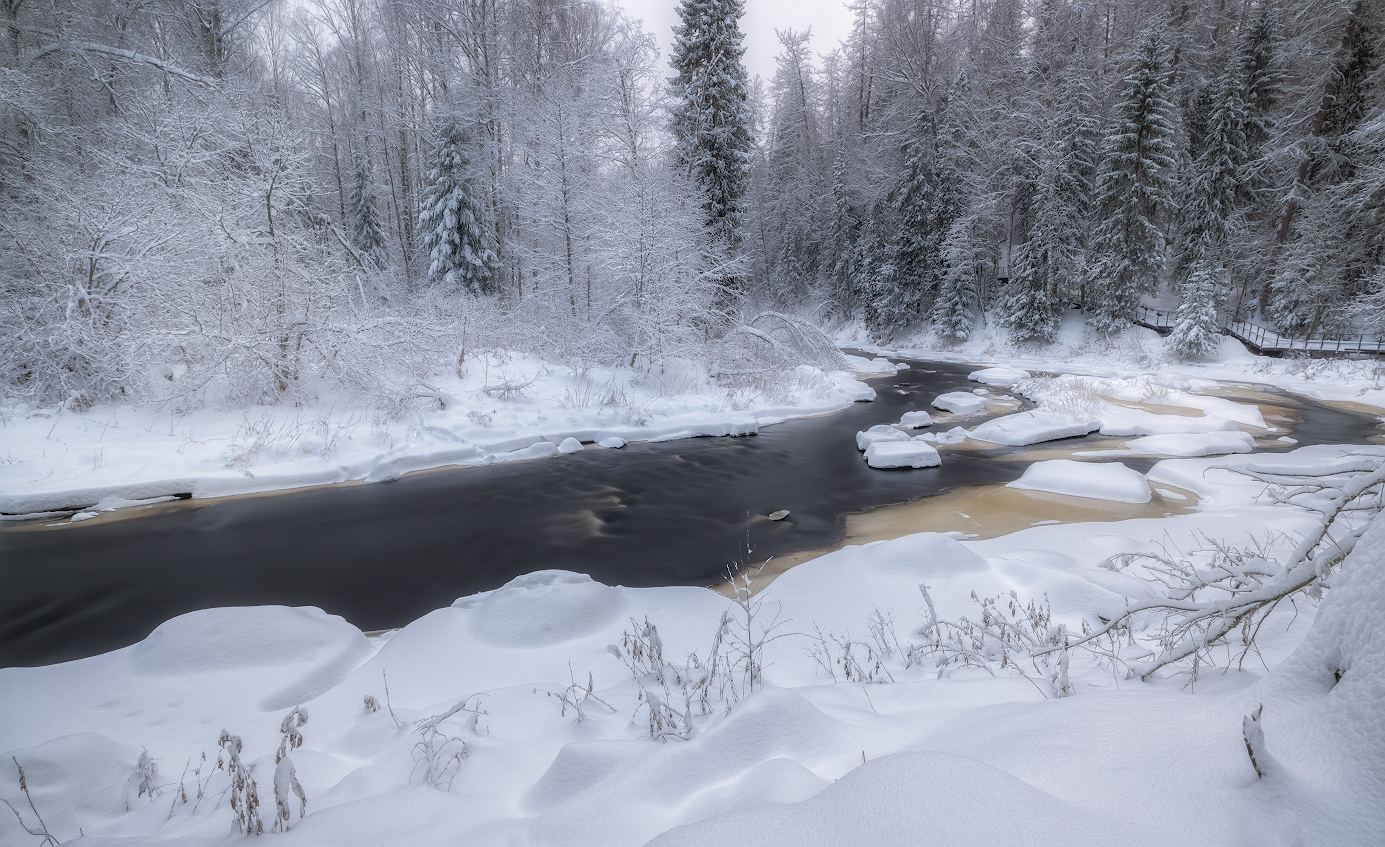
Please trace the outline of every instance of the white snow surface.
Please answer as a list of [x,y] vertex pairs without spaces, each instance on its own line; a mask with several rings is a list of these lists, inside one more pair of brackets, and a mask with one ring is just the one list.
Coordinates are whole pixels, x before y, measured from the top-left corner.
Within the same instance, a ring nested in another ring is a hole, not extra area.
[[1102,463],[1084,462],[1064,459],[1035,462],[1029,466],[1020,478],[1007,484],[1010,488],[1040,491],[1127,503],[1148,503],[1151,499],[1151,492],[1144,475],[1118,462]]
[[[894,682],[833,681],[809,655],[815,630],[863,640],[876,610],[903,643],[928,619],[917,586],[926,584],[942,620],[977,614],[969,594],[1049,600],[1054,623],[1076,628],[1148,595],[1149,582],[1099,566],[1114,553],[1192,549],[1214,541],[1237,545],[1304,531],[1312,521],[1302,509],[1266,505],[1262,485],[1227,468],[1329,468],[1380,447],[1308,447],[1287,454],[1163,460],[1148,478],[1198,493],[1197,512],[1177,517],[1035,527],[995,539],[961,542],[946,534],[924,533],[840,550],[790,569],[761,592],[765,612],[788,622],[765,648],[766,687],[698,722],[691,740],[652,741],[630,672],[609,650],[636,621],[657,623],[666,657],[705,651],[729,600],[696,587],[625,589],[563,571],[542,571],[436,610],[386,637],[368,639],[344,620],[311,608],[259,607],[205,610],[174,618],[140,644],[87,659],[45,667],[0,669],[0,761],[23,764],[31,795],[53,835],[65,842],[83,832],[91,843],[218,845],[230,838],[225,773],[214,769],[220,730],[241,736],[267,818],[280,722],[296,704],[312,715],[291,758],[309,810],[280,841],[295,845],[489,845],[792,844],[1146,844],[1367,845],[1385,828],[1385,726],[1379,704],[1385,697],[1385,524],[1377,523],[1340,568],[1315,619],[1307,606],[1274,618],[1260,633],[1261,656],[1223,673],[1205,667],[1195,687],[1179,674],[1139,683],[1074,657],[1075,696],[1053,701],[1017,675],[903,665],[898,652],[880,658]],[[476,693],[485,715],[448,718],[440,729],[468,746],[448,790],[424,785],[415,760],[415,724]],[[1241,737],[1241,718],[1261,704],[1275,771],[1257,782]],[[589,701],[583,722],[546,693],[588,683],[614,711]],[[156,762],[159,797],[137,796],[136,763],[143,748]],[[13,769],[0,768],[0,795],[29,815]],[[9,814],[0,818],[0,844],[37,844]],[[205,751],[200,805],[193,773]],[[363,707],[366,694],[380,700],[379,712]],[[180,779],[193,801],[177,801]]]
[[865,458],[870,467],[882,469],[897,468],[921,468],[938,466],[942,463],[938,451],[927,443],[920,440],[909,440],[904,442],[892,441],[884,441],[873,443],[865,450]]
[[974,395],[968,392],[957,391],[944,393],[935,398],[932,403],[934,407],[960,415],[969,415],[985,411],[989,405],[985,397]]
[[64,408],[35,409],[21,406],[0,408],[0,513],[15,514],[84,509],[123,501],[125,505],[176,495],[206,498],[358,480],[383,481],[422,469],[548,458],[573,450],[569,442],[654,441],[700,436],[747,435],[785,420],[835,411],[874,397],[874,391],[849,372],[826,373],[804,366],[788,376],[772,394],[756,394],[719,387],[698,364],[671,365],[661,373],[595,368],[579,372],[516,354],[471,356],[460,375],[440,378],[429,388],[431,408],[395,417],[322,398],[315,407],[264,406],[241,412],[203,408],[184,415],[175,411],[100,405],[78,413]]

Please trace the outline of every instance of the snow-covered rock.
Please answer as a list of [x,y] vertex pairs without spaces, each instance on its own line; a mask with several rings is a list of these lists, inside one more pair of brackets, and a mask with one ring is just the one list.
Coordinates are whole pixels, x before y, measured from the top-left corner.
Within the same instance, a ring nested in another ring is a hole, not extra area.
[[968,380],[979,382],[986,385],[1003,386],[1012,386],[1023,380],[1031,378],[1031,374],[1027,371],[1013,368],[995,367],[979,370],[968,374]]
[[610,436],[596,442],[599,447],[611,449],[617,449],[622,448],[628,444],[625,439],[615,436]]
[[580,452],[583,448],[581,441],[572,437],[568,437],[558,444],[558,452],[566,454]]
[[885,425],[876,425],[866,431],[857,433],[856,439],[859,450],[866,451],[873,443],[888,441],[902,442],[911,440],[909,435],[891,426]]
[[1020,479],[1007,484],[1010,488],[1048,492],[1074,496],[1128,503],[1148,503],[1151,498],[1150,488],[1144,476],[1120,463],[1093,463],[1061,459],[1033,463]]
[[909,440],[904,442],[891,441],[872,443],[865,452],[865,457],[870,467],[883,469],[888,468],[921,468],[941,465],[941,459],[936,449],[924,442],[917,440]]
[[974,428],[970,434],[973,439],[1010,446],[1021,446],[1064,438],[1084,436],[1099,429],[1102,421],[1093,417],[1040,411],[1035,410],[1007,416],[989,421]]
[[1111,436],[1136,436],[1233,431],[1238,429],[1237,422],[1229,418],[1212,415],[1193,416],[1189,415],[1157,414],[1145,410],[1113,405],[1102,410],[1100,417],[1100,434]]
[[931,415],[926,411],[911,411],[903,414],[900,421],[899,426],[912,429],[919,428],[931,425],[932,421]]
[[988,403],[985,398],[966,392],[957,391],[944,393],[935,398],[932,403],[933,407],[961,415],[970,415],[985,411],[988,407]]

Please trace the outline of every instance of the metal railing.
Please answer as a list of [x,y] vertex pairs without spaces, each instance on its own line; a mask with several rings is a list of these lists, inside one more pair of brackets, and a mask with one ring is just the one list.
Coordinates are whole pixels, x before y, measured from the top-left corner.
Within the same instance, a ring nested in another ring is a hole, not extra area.
[[1362,334],[1333,339],[1327,338],[1302,338],[1283,335],[1275,330],[1255,324],[1247,320],[1229,322],[1224,329],[1225,333],[1263,351],[1286,352],[1296,350],[1311,352],[1363,352],[1378,353],[1385,352],[1385,342],[1375,337]]
[[[1353,335],[1340,338],[1304,338],[1284,335],[1273,329],[1246,320],[1228,321],[1222,328],[1222,332],[1262,352],[1287,352],[1298,350],[1309,352],[1350,353],[1385,353],[1385,341],[1377,337],[1364,334]],[[1142,305],[1136,307],[1133,322],[1166,335],[1176,325],[1176,310],[1165,310]]]

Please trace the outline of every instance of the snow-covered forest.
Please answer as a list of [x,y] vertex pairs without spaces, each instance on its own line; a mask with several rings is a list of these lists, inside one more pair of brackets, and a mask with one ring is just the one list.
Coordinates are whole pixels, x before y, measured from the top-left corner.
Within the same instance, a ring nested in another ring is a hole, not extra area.
[[689,1],[671,58],[657,55],[656,39],[612,5],[544,0],[85,0],[43,3],[6,0],[0,94],[0,391],[35,405],[118,401],[186,408],[303,400],[329,387],[394,410],[436,394],[428,380],[478,349],[507,349],[577,366],[659,367],[673,358],[712,362],[714,374],[745,375],[774,344],[734,330],[766,308],[819,322],[858,320],[879,340],[926,330],[945,344],[993,322],[1017,340],[1052,341],[1061,318],[1078,305],[1095,332],[1118,334],[1144,296],[1179,302],[1173,349],[1192,359],[1214,351],[1221,317],[1256,317],[1287,332],[1319,336],[1375,330],[1382,277],[1382,9],[1378,0],[1168,6],[1103,0],[860,1],[852,38],[824,57],[807,49],[807,32],[785,31],[774,79],[745,78],[736,0]]

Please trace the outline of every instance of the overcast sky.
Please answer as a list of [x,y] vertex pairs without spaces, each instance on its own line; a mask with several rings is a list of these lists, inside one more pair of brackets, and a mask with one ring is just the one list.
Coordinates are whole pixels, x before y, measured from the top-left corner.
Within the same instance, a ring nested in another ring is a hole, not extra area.
[[[780,51],[774,29],[812,29],[811,47],[816,54],[829,53],[849,35],[852,17],[843,0],[746,0],[746,13],[742,20],[742,28],[746,35],[746,65],[751,76],[761,75],[768,84],[775,70],[774,56]],[[679,0],[616,0],[633,17],[643,19],[645,31],[655,34],[659,41],[662,58],[667,61],[672,41],[672,27],[677,21],[676,8]]]

